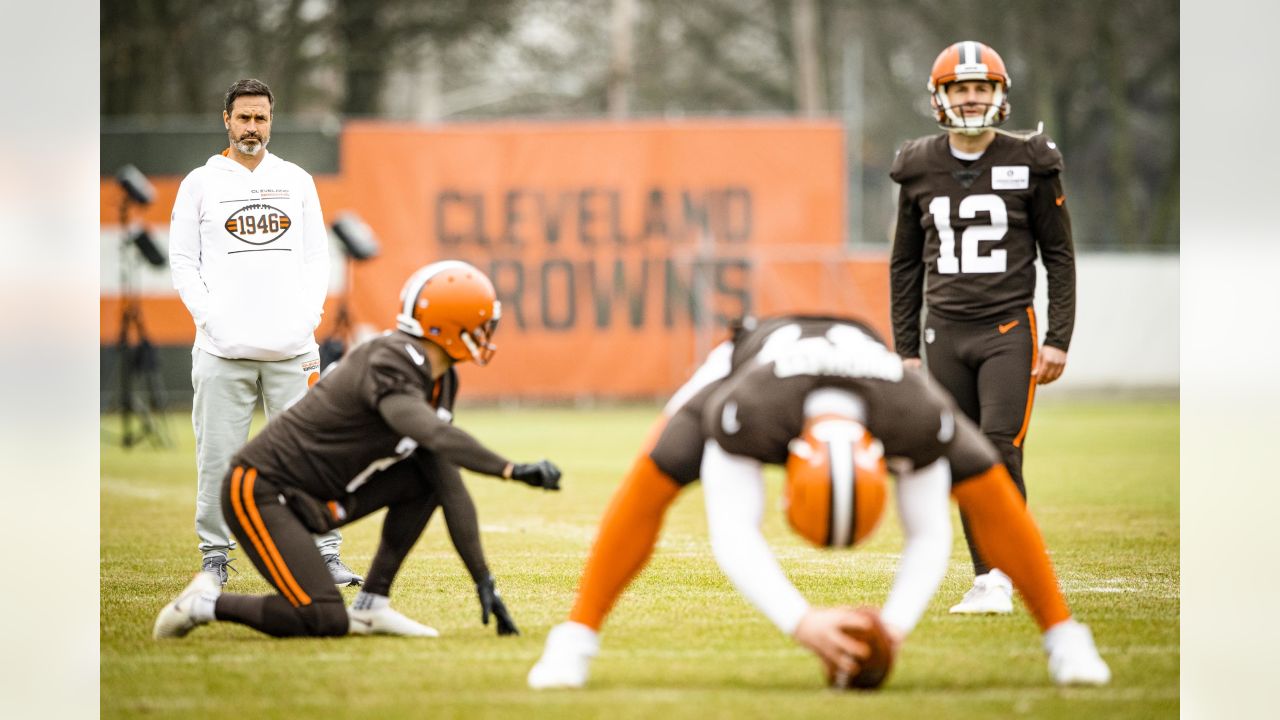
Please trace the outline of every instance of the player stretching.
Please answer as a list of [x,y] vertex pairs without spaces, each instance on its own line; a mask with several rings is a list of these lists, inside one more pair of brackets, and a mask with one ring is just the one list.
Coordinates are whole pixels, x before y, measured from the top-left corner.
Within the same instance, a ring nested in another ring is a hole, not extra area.
[[[551,629],[542,657],[527,676],[531,688],[583,687],[599,645],[598,632],[617,597],[644,565],[654,548],[664,514],[681,489],[702,478],[712,547],[717,560],[734,585],[784,633],[815,652],[831,668],[855,673],[860,652],[844,633],[865,626],[868,618],[849,608],[812,608],[782,573],[759,529],[764,503],[761,464],[788,462],[789,521],[802,535],[822,544],[851,544],[874,525],[875,492],[852,467],[875,437],[899,480],[899,508],[906,537],[904,551],[882,616],[895,646],[912,630],[946,572],[951,544],[948,490],[974,519],[975,538],[983,551],[1006,567],[1043,632],[1051,677],[1058,684],[1105,684],[1110,670],[1099,656],[1089,629],[1073,619],[1058,586],[1039,532],[992,445],[923,372],[907,368],[863,323],[841,318],[779,317],[737,330],[733,339],[715,348],[689,382],[668,403],[664,418],[611,501],[588,560],[569,620]],[[792,443],[797,438],[813,439],[815,424],[826,419],[837,429],[826,437],[826,457],[845,457],[842,494],[829,475],[827,497],[843,497],[840,505],[800,502],[798,492],[807,486],[805,443]]]

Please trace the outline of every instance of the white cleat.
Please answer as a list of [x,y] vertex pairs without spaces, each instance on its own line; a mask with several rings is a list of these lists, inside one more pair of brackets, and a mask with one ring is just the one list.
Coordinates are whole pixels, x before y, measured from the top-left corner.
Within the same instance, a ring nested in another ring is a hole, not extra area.
[[1098,652],[1091,632],[1088,627],[1073,620],[1068,620],[1056,625],[1044,634],[1044,646],[1048,656],[1049,673],[1056,685],[1089,685],[1098,686],[1108,684],[1111,678],[1110,669]]
[[989,573],[977,576],[972,587],[964,596],[960,602],[950,608],[950,614],[1009,614],[1013,611],[1012,595],[1013,589],[1011,579],[998,569],[992,569]]
[[539,690],[543,689],[564,688],[576,689],[584,687],[588,679],[591,659],[599,652],[599,635],[587,626],[574,622],[565,622],[554,627],[548,635],[543,655],[528,673],[527,682],[530,688]]
[[409,637],[439,637],[439,632],[435,629],[417,622],[389,607],[376,610],[359,610],[348,607],[349,625],[349,634],[358,635],[389,635]]
[[203,596],[211,596],[215,599],[221,592],[221,583],[218,575],[203,571],[196,573],[194,577],[179,595],[162,609],[156,619],[153,629],[153,639],[180,638],[185,636],[196,627],[209,620],[197,620],[193,613],[195,604]]

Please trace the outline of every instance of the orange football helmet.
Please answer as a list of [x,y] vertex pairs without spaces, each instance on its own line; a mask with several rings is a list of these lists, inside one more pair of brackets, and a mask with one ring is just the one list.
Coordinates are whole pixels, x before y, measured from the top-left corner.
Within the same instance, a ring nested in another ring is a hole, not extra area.
[[[962,41],[950,45],[939,54],[933,64],[927,87],[931,95],[931,105],[939,126],[946,130],[968,134],[979,134],[990,128],[1000,125],[1007,119],[1010,111],[1008,95],[1011,82],[1004,61],[994,49],[980,42],[972,41]],[[989,81],[995,85],[992,103],[981,117],[968,120],[949,103],[945,90],[947,84],[968,80]]]
[[784,503],[788,523],[798,534],[820,547],[850,547],[871,534],[882,516],[886,499],[887,471],[882,445],[860,423],[839,415],[819,415],[808,420],[802,434],[791,441],[786,468]]
[[497,347],[491,342],[501,315],[501,308],[491,281],[475,267],[462,261],[446,260],[424,266],[409,278],[400,295],[401,311],[397,316],[397,329],[437,344],[452,358],[459,361],[473,360],[477,365],[486,365],[491,359]]

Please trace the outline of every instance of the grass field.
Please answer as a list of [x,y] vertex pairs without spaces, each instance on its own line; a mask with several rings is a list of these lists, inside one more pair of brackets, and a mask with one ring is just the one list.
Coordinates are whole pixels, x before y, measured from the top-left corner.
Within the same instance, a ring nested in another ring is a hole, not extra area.
[[[837,694],[823,689],[816,659],[780,634],[737,595],[710,557],[700,488],[688,490],[671,511],[655,558],[618,605],[604,632],[589,689],[575,692],[533,692],[523,683],[550,626],[565,618],[600,514],[654,415],[655,408],[460,410],[458,423],[512,458],[551,457],[565,469],[564,491],[553,495],[472,475],[467,481],[477,501],[489,562],[523,636],[503,639],[481,625],[474,590],[437,514],[393,588],[393,603],[404,613],[442,630],[439,640],[372,638],[275,640],[227,623],[200,628],[184,640],[158,643],[149,637],[156,612],[186,583],[198,563],[193,526],[195,472],[189,419],[178,413],[167,420],[177,446],[166,450],[102,447],[101,512],[101,701],[103,717],[275,718],[322,717],[610,717],[986,718],[1018,715],[1039,718],[1175,717],[1179,706],[1179,523],[1178,406],[1171,402],[1100,403],[1056,400],[1038,406],[1025,458],[1033,508],[1074,611],[1092,627],[1115,678],[1105,689],[1057,689],[1049,683],[1035,625],[1020,607],[1011,618],[962,618],[946,615],[946,607],[968,587],[971,571],[957,519],[952,567],[938,596],[909,640],[886,688],[875,694]],[[866,546],[850,553],[812,550],[787,531],[778,509],[779,477],[774,474],[765,531],[793,581],[813,603],[881,603],[887,592],[902,536],[891,516]],[[358,572],[368,568],[381,522],[377,515],[347,529],[343,556]],[[230,592],[265,593],[267,586],[243,557],[227,588]]]

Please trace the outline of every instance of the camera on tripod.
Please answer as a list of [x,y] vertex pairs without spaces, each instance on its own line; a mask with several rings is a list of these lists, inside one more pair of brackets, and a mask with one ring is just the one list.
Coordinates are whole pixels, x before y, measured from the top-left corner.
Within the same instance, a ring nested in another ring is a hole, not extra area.
[[117,173],[116,180],[124,192],[120,208],[121,239],[119,257],[121,318],[117,352],[120,375],[119,399],[122,428],[121,444],[127,449],[149,439],[155,445],[164,447],[170,444],[163,413],[166,405],[160,374],[158,352],[146,333],[136,279],[135,267],[138,255],[151,267],[164,267],[167,263],[166,257],[144,226],[131,227],[129,220],[131,206],[146,207],[156,198],[154,188],[142,172],[132,165],[126,165]]
[[322,374],[346,353],[352,334],[349,306],[354,280],[354,264],[377,257],[380,251],[380,244],[373,230],[354,212],[347,211],[339,214],[331,225],[331,229],[341,243],[344,253],[348,257],[345,287],[337,308],[335,325],[327,338],[320,343],[319,350]]

